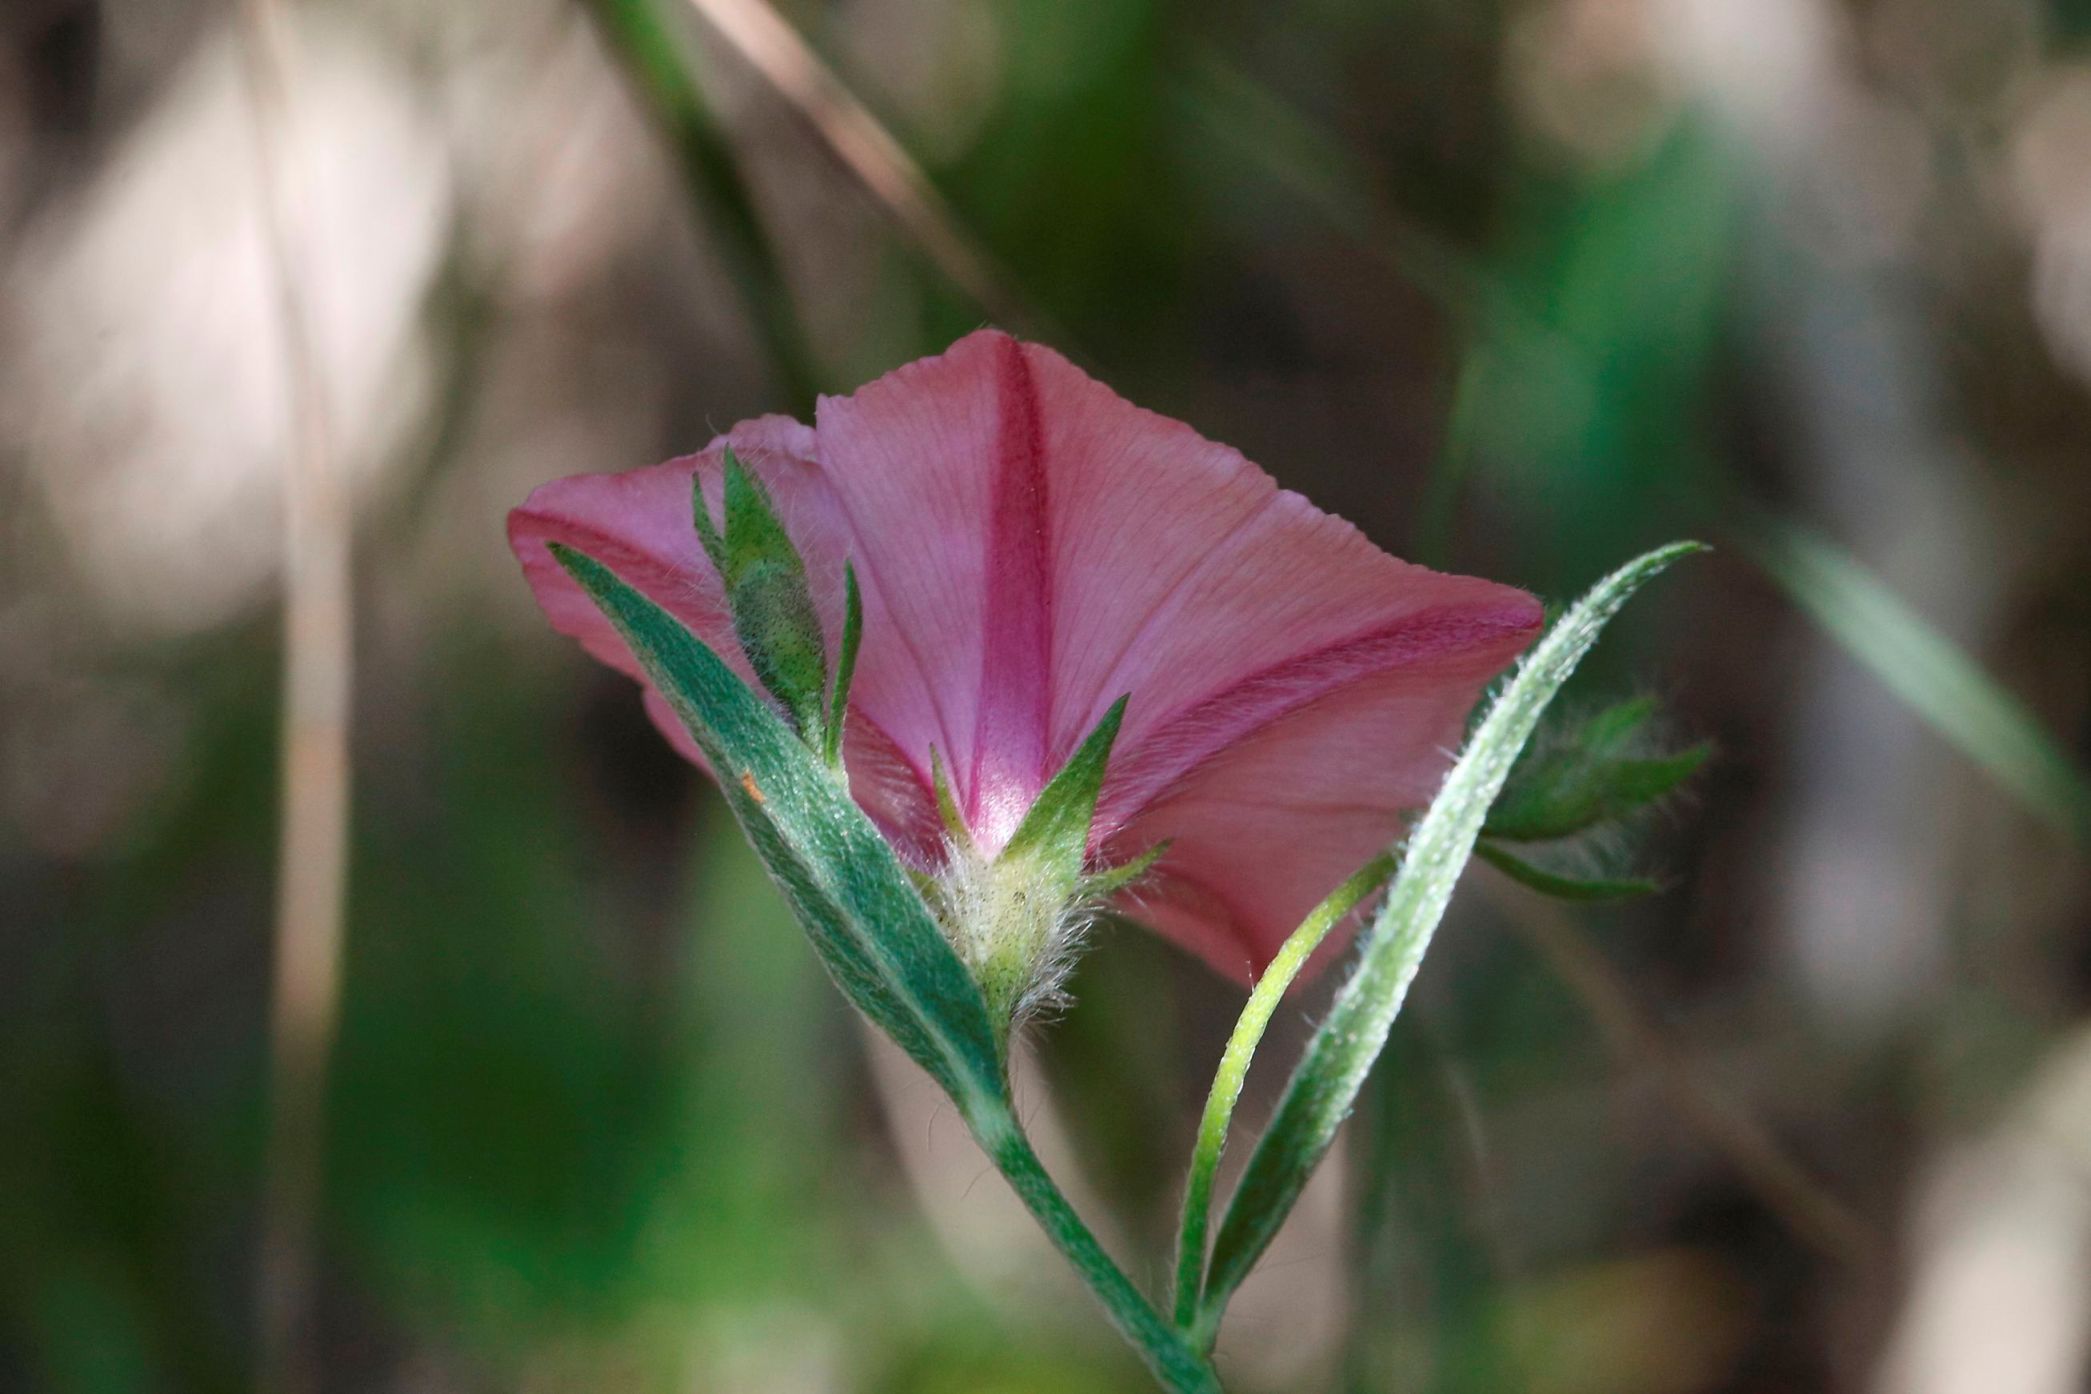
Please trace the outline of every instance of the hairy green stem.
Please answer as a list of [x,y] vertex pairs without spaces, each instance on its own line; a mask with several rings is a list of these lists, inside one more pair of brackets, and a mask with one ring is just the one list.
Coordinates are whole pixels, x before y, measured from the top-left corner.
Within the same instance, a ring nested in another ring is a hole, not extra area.
[[1380,854],[1337,888],[1288,937],[1254,987],[1225,1046],[1202,1115],[1187,1179],[1176,1266],[1175,1310],[1177,1326],[1188,1329],[1197,1317],[1203,1286],[1211,1197],[1233,1114],[1256,1051],[1279,1002],[1329,931],[1392,876],[1400,863],[1392,854]]
[[977,1096],[962,1103],[973,1134],[1047,1234],[1095,1294],[1120,1333],[1133,1346],[1160,1385],[1174,1394],[1223,1394],[1210,1362],[1172,1327],[1109,1256],[1050,1177],[1005,1101]]

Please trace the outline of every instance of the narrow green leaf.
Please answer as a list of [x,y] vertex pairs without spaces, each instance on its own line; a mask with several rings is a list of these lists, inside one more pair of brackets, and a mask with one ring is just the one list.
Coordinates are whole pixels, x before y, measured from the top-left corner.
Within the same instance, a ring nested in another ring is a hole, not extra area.
[[825,753],[828,764],[839,772],[842,768],[843,744],[849,699],[863,627],[862,601],[853,563],[845,562],[845,618],[825,737]]
[[1570,876],[1545,869],[1485,838],[1476,844],[1475,855],[1531,889],[1555,899],[1576,902],[1598,902],[1637,898],[1657,893],[1661,888],[1656,881],[1645,878],[1591,878]]
[[594,559],[554,543],[551,551],[611,621],[706,756],[736,817],[807,931],[825,966],[850,998],[901,1044],[961,1105],[1002,1096],[1004,1076],[982,998],[888,844],[813,753],[725,663],[672,616]]
[[1087,842],[1111,749],[1121,724],[1129,698],[1121,696],[1044,788],[1000,854],[1004,858],[1036,857],[1071,890],[1080,878],[1086,856]]
[[1776,521],[1744,519],[1738,529],[1752,558],[1796,604],[1935,730],[2039,816],[2079,843],[2091,843],[2091,782],[2023,706],[1968,655],[1919,616],[1904,601],[1854,559],[1812,532]]
[[1380,1051],[1497,794],[1547,706],[1613,615],[1642,584],[1700,544],[1681,543],[1647,554],[1605,578],[1553,627],[1498,696],[1433,803],[1411,834],[1400,873],[1363,942],[1360,960],[1310,1044],[1251,1160],[1217,1234],[1195,1331],[1201,1343],[1210,1343],[1230,1297],[1269,1244],[1332,1142]]
[[1179,1228],[1175,1318],[1180,1326],[1189,1327],[1196,1318],[1202,1290],[1212,1191],[1234,1111],[1259,1043],[1280,1001],[1328,933],[1396,873],[1397,861],[1390,853],[1375,858],[1336,889],[1292,932],[1258,980],[1226,1044],[1201,1119],[1186,1184],[1184,1206]]

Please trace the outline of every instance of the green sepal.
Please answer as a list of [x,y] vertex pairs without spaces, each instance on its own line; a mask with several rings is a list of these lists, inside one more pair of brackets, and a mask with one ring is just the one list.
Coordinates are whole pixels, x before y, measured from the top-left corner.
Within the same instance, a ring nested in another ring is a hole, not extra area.
[[1655,700],[1644,697],[1617,704],[1588,719],[1567,739],[1530,747],[1519,759],[1485,825],[1485,835],[1507,841],[1548,841],[1566,838],[1633,815],[1673,791],[1705,764],[1713,749],[1705,743],[1664,755],[1632,757],[1622,754],[1655,713]]
[[745,470],[730,446],[724,452],[724,536],[713,526],[699,480],[693,479],[693,520],[703,548],[720,575],[738,641],[763,687],[781,703],[802,738],[826,748],[830,735],[826,704],[828,692],[825,644],[802,560],[762,484]]
[[891,1036],[972,1116],[1004,1099],[1003,1070],[982,996],[889,845],[816,755],[722,659],[671,615],[591,557],[553,543],[551,552],[610,620],[706,757],[736,818],[791,907],[824,965],[851,1001]]
[[824,742],[824,754],[829,766],[839,772],[843,769],[843,739],[846,725],[849,697],[862,635],[863,619],[861,595],[853,564],[845,562],[845,618],[832,694],[830,698]]
[[1610,619],[1642,584],[1701,544],[1681,542],[1645,555],[1607,576],[1554,624],[1496,696],[1437,795],[1408,838],[1399,873],[1359,944],[1357,964],[1297,1065],[1265,1133],[1252,1153],[1212,1246],[1203,1295],[1190,1326],[1196,1349],[1209,1349],[1228,1301],[1268,1246],[1329,1149],[1380,1052],[1494,802],[1547,707]]
[[952,787],[948,768],[939,750],[933,744],[930,748],[931,776],[934,801],[941,822],[954,847],[960,852],[969,853],[973,848],[972,838]]
[[[703,549],[730,596],[735,573],[733,560],[711,517],[703,492],[703,478],[701,472],[693,474],[691,482],[693,523]],[[738,464],[729,447],[726,453],[729,468],[738,468]]]
[[1084,876],[1078,881],[1077,896],[1086,901],[1102,901],[1124,889],[1146,874],[1167,852],[1171,843],[1165,839],[1125,862]]
[[1481,859],[1532,890],[1558,900],[1586,903],[1632,899],[1658,893],[1662,885],[1649,878],[1612,878],[1572,876],[1547,869],[1485,838],[1476,845],[1475,854]]
[[1038,796],[1000,854],[1001,859],[1035,858],[1054,879],[1072,890],[1081,880],[1094,813],[1112,748],[1121,725],[1129,697],[1119,697]]

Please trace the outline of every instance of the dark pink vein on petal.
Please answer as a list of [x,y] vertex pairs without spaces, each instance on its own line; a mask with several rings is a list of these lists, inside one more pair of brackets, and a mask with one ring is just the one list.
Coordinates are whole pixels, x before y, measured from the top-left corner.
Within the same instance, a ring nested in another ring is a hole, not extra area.
[[976,731],[967,813],[976,834],[995,846],[1012,831],[1045,778],[1047,726],[1050,699],[1051,571],[1045,450],[1037,391],[1021,345],[1011,338],[996,341],[996,427],[992,508],[985,562],[984,630]]
[[1096,823],[1100,834],[1124,825],[1211,759],[1279,721],[1360,680],[1396,670],[1441,661],[1453,661],[1530,633],[1535,617],[1524,607],[1479,613],[1466,608],[1426,610],[1274,664],[1166,719],[1116,766]]

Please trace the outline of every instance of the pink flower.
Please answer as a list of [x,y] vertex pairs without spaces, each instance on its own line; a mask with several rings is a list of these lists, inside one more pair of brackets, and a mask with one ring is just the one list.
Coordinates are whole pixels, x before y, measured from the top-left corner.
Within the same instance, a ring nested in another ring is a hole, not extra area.
[[[777,416],[742,423],[699,454],[623,474],[574,476],[539,487],[509,519],[510,540],[551,622],[605,662],[636,676],[639,668],[604,618],[544,547],[556,540],[593,555],[672,612],[747,676],[720,585],[693,529],[689,488],[696,472],[717,517],[725,446],[764,482],[804,559],[830,648],[839,640],[844,559],[853,559],[863,591],[864,633],[845,744],[853,794],[907,859],[932,870],[946,852],[931,786],[932,750],[941,754],[975,843],[991,854],[1007,839],[1044,783],[1121,694],[1131,694],[1092,828],[1091,852],[1115,864],[1169,839],[1168,855],[1131,892],[1134,914],[1237,980],[1258,974],[1292,928],[1332,887],[1402,833],[1405,813],[1429,803],[1481,686],[1537,634],[1541,607],[1523,591],[1408,565],[1186,425],[1134,407],[1048,349],[984,330],[843,397],[820,400],[814,428]],[[699,756],[658,694],[647,690],[648,711],[685,756]]]

